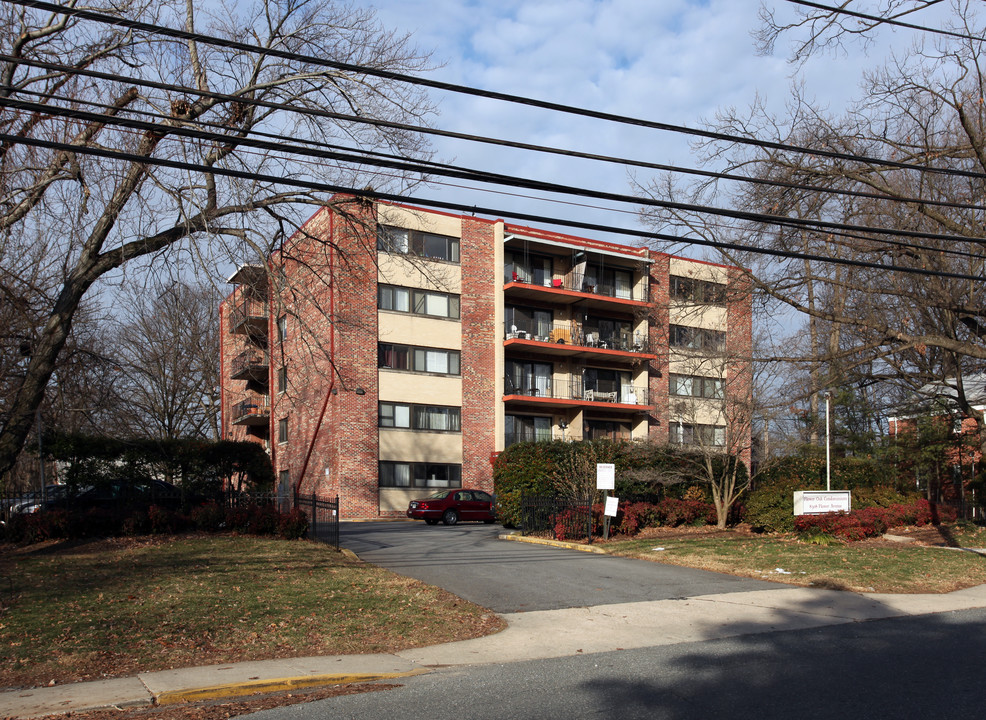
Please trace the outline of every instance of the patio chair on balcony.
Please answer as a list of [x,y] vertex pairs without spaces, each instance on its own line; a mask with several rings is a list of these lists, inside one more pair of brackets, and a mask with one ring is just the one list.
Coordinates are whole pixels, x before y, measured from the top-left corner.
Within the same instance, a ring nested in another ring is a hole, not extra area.
[[569,328],[556,328],[551,330],[549,334],[550,342],[565,344],[571,344],[571,332]]

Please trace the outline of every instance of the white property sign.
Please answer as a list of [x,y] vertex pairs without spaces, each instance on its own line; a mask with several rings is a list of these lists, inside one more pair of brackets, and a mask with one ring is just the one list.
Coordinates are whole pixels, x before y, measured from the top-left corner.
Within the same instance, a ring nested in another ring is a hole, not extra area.
[[794,496],[794,515],[819,514],[833,512],[849,512],[851,508],[851,491],[795,491]]
[[604,516],[609,517],[615,517],[618,513],[618,507],[619,499],[616,497],[611,497],[607,496],[605,499]]
[[609,463],[596,463],[596,484],[598,490],[615,490],[615,464]]

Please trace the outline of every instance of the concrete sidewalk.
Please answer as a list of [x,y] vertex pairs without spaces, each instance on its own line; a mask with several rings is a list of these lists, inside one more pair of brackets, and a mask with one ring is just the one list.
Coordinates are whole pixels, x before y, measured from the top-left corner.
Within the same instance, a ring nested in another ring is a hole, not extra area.
[[238,696],[299,688],[405,677],[445,666],[511,662],[716,639],[784,630],[795,630],[880,619],[986,607],[986,585],[942,595],[885,595],[787,587],[762,591],[720,594],[677,599],[503,615],[508,629],[494,636],[388,654],[319,657],[229,664],[140,674],[136,677],[0,693],[0,718],[24,718],[100,708],[150,705]]

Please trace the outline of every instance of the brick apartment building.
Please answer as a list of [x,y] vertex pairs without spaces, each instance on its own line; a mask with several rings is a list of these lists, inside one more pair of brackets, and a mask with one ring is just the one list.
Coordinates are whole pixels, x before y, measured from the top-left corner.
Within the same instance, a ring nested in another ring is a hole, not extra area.
[[[444,487],[477,487],[492,492],[492,457],[512,442],[560,439],[649,439],[718,448],[741,447],[748,462],[749,426],[729,427],[733,398],[749,398],[751,319],[749,294],[735,290],[741,275],[733,268],[487,219],[339,197],[316,213],[264,266],[242,266],[229,280],[236,286],[221,307],[222,417],[224,438],[256,440],[269,448],[280,489],[340,497],[342,517],[377,517],[404,513],[409,500]],[[730,432],[746,435],[741,443],[727,443]]]

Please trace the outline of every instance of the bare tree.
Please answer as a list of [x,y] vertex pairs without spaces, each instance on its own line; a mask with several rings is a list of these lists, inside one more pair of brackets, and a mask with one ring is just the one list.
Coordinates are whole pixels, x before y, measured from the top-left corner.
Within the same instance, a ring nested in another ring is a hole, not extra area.
[[[955,25],[966,28],[969,38],[937,37],[869,74],[863,98],[838,118],[828,115],[796,89],[786,117],[774,117],[755,105],[747,116],[726,110],[716,119],[715,129],[736,135],[817,150],[818,154],[719,142],[704,146],[706,160],[723,164],[727,170],[776,184],[726,187],[716,183],[684,188],[665,181],[648,185],[649,194],[750,208],[785,220],[737,223],[724,229],[698,214],[667,213],[650,216],[655,224],[770,249],[814,256],[813,260],[727,254],[728,261],[747,266],[764,308],[788,318],[807,318],[804,333],[809,339],[798,347],[780,346],[771,358],[804,364],[811,376],[806,398],[829,387],[868,387],[876,382],[893,382],[903,393],[916,391],[934,381],[953,377],[958,408],[986,428],[976,397],[965,392],[965,379],[986,369],[986,307],[981,290],[984,267],[983,239],[986,235],[986,110],[982,47],[978,4],[955,3]],[[845,39],[846,26],[831,18],[823,33],[819,25],[812,51],[825,32]],[[890,14],[926,3],[891,3]],[[812,415],[818,416],[818,404],[812,401]]]
[[[433,111],[420,90],[379,76],[333,69],[306,60],[264,54],[271,49],[402,73],[426,70],[427,61],[406,38],[381,29],[372,12],[323,0],[260,0],[250,5],[210,6],[210,17],[189,0],[124,0],[103,6],[105,15],[194,32],[205,26],[211,35],[255,44],[256,52],[58,13],[49,13],[14,2],[2,4],[0,50],[15,59],[0,63],[0,129],[7,137],[0,142],[0,254],[10,258],[16,245],[30,247],[40,237],[49,243],[56,291],[38,313],[30,358],[13,384],[10,404],[0,426],[0,476],[13,466],[84,298],[108,277],[126,284],[133,273],[184,259],[229,253],[236,257],[268,257],[274,243],[326,199],[320,193],[299,191],[250,177],[251,173],[362,186],[362,168],[302,161],[244,146],[245,138],[253,132],[288,133],[300,141],[342,142],[360,150],[380,150],[411,156],[427,153],[421,135],[359,121],[366,118],[418,123]],[[119,127],[116,122],[121,119],[153,120],[153,128]],[[146,162],[149,158],[185,161],[186,167],[170,168]],[[185,130],[204,127],[221,138],[190,137]],[[327,116],[326,108],[353,117]],[[237,179],[227,171],[246,173]]]
[[132,289],[126,296],[129,309],[113,340],[116,364],[108,383],[115,385],[120,404],[118,410],[122,426],[117,429],[131,435],[168,439],[186,438],[219,439],[219,382],[218,293],[210,286],[194,286],[178,281],[166,285],[157,283],[148,288]]

